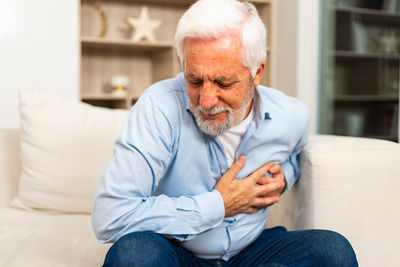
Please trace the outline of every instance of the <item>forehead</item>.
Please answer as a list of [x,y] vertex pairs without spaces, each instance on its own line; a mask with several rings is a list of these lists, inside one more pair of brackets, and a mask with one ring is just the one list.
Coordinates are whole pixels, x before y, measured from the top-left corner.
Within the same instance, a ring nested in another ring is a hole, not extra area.
[[185,38],[184,45],[184,49],[185,55],[201,50],[203,52],[220,52],[218,53],[225,52],[234,52],[240,56],[241,48],[241,39],[236,35],[225,35],[218,38],[190,38],[192,37]]
[[184,47],[185,67],[185,71],[198,71],[202,72],[207,71],[227,72],[234,71],[232,72],[243,71],[244,67],[241,62],[241,42],[240,38],[234,35],[228,35],[217,39],[207,39],[189,38],[185,39]]

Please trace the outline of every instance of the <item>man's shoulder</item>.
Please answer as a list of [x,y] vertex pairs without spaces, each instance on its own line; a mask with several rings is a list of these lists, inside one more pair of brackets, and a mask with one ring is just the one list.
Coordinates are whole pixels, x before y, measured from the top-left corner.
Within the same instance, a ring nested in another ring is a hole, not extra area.
[[281,91],[273,88],[262,86],[257,86],[257,90],[259,94],[262,105],[271,112],[278,111],[285,112],[289,112],[292,116],[294,112],[298,115],[304,115],[308,116],[310,112],[308,107],[304,103],[298,99],[285,94]]
[[186,98],[186,93],[183,75],[179,74],[177,77],[160,81],[153,84],[143,92],[132,108],[130,113],[130,117],[135,118],[139,116],[145,117],[150,120],[153,119],[158,121],[162,118],[172,122],[176,123],[185,108]]
[[293,97],[285,95],[283,92],[272,88],[262,86],[256,88],[260,96],[260,104],[261,112],[269,113],[272,120],[273,125],[278,126],[279,124],[280,133],[286,136],[292,136],[294,141],[303,136],[307,135],[311,117],[309,108],[304,103]]
[[153,84],[147,89],[143,92],[142,96],[145,97],[154,97],[161,98],[159,99],[162,103],[165,98],[172,97],[181,97],[185,92],[185,83],[182,72],[176,76],[176,77],[159,81]]

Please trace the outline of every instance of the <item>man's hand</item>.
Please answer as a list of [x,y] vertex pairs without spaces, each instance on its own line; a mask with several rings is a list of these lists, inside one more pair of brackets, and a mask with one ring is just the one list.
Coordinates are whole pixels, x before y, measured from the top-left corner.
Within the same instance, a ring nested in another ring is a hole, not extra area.
[[[246,159],[244,156],[240,156],[232,165],[230,169],[222,176],[214,188],[219,191],[223,199],[225,207],[225,218],[240,213],[251,213],[271,205],[279,201],[280,194],[285,188],[286,184],[282,170],[279,165],[275,165],[270,161],[255,171],[247,177],[241,180],[236,178],[236,176],[245,165]],[[273,176],[271,177],[266,177],[264,176],[267,171]]]

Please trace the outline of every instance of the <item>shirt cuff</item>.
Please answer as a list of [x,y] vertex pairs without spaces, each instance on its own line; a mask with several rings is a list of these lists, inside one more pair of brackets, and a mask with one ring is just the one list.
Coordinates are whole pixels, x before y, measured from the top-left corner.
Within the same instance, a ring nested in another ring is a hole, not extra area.
[[212,192],[208,192],[202,193],[193,197],[197,205],[202,216],[203,222],[208,228],[213,228],[217,226],[222,223],[225,215],[225,209],[223,200],[221,195],[215,188]]
[[289,190],[294,185],[297,180],[297,178],[295,174],[295,172],[291,163],[287,161],[281,164],[281,167],[283,171],[285,177],[286,183],[286,190]]

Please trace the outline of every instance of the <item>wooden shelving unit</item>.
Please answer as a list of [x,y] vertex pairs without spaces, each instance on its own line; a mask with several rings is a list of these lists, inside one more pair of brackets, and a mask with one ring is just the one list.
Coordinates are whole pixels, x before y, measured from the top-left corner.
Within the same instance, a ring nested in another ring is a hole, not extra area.
[[[101,18],[97,9],[89,5],[81,5],[81,36],[80,40],[81,52],[81,82],[80,97],[82,101],[95,105],[113,108],[130,108],[145,89],[153,83],[163,79],[174,77],[181,71],[174,45],[173,38],[178,20],[187,8],[196,1],[190,0],[99,0],[95,2],[100,6],[107,18],[107,34],[103,37],[97,37],[102,27]],[[131,30],[124,20],[127,16],[138,17],[143,4],[147,6],[151,18],[162,20],[162,26],[155,30],[157,42],[151,43],[146,41],[132,42],[129,38]],[[268,30],[268,60],[262,84],[271,85],[272,81],[271,75],[272,71],[273,44],[273,22],[274,0],[255,0],[249,1],[255,4]],[[110,78],[114,75],[124,75],[129,77],[130,81],[129,85],[126,89],[126,96],[115,96],[111,94]]]
[[386,11],[379,9],[375,9],[359,7],[347,6],[349,7],[340,7],[332,6],[331,8],[336,10],[338,12],[347,12],[353,14],[368,15],[375,16],[383,18],[388,18],[392,17],[396,18],[400,18],[400,14]]
[[339,50],[335,50],[337,51],[332,51],[331,55],[336,57],[338,58],[342,57],[343,58],[354,58],[365,59],[369,58],[374,59],[393,59],[400,60],[400,55],[390,54],[377,53],[377,52],[362,53],[351,51]]
[[351,6],[352,1],[340,1],[348,6],[336,6],[330,1],[324,2],[324,31],[327,35],[323,37],[326,41],[323,50],[324,61],[321,93],[322,97],[321,128],[321,133],[359,136],[385,139],[393,141],[399,141],[399,120],[400,54],[400,45],[396,46],[387,42],[384,38],[396,38],[400,44],[400,13],[391,12],[382,9],[383,1],[359,1],[359,6]]
[[97,37],[93,37],[81,36],[81,42],[82,46],[87,47],[98,47],[114,49],[125,49],[123,48],[129,49],[146,52],[155,51],[160,51],[168,49],[172,49],[174,46],[173,42],[159,41],[156,43],[150,43],[143,41],[138,42],[134,42],[127,40],[118,40],[106,39]]
[[335,101],[350,102],[398,102],[398,97],[394,95],[367,95],[363,94],[361,95],[336,95],[335,97]]

